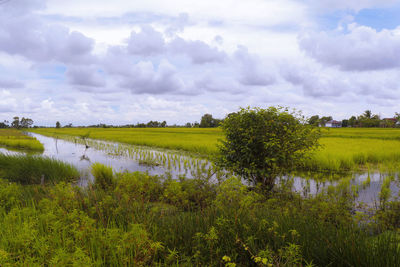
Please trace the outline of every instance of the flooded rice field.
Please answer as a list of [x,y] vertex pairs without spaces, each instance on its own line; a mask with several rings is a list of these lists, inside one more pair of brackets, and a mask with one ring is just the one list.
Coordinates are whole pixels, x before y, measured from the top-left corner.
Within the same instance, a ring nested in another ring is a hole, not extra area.
[[[97,162],[112,167],[114,171],[119,172],[127,171],[131,172],[138,171],[147,172],[151,175],[169,175],[175,178],[182,176],[189,178],[204,178],[211,179],[216,182],[231,174],[216,167],[213,163],[206,159],[194,157],[182,152],[129,145],[120,143],[66,136],[62,139],[49,137],[33,133],[28,133],[43,144],[45,149],[42,155],[54,158],[74,165],[82,174],[79,185],[84,186],[92,179],[90,172],[90,166]],[[398,176],[385,174],[377,172],[371,173],[355,173],[343,175],[340,179],[331,175],[320,175],[314,180],[313,175],[291,176],[280,177],[276,182],[281,185],[285,185],[304,196],[317,194],[330,187],[337,186],[347,186],[357,193],[357,201],[372,204],[379,202],[379,194],[385,179],[390,179],[388,185],[393,197],[399,193]],[[15,154],[22,153],[0,148],[1,153]]]

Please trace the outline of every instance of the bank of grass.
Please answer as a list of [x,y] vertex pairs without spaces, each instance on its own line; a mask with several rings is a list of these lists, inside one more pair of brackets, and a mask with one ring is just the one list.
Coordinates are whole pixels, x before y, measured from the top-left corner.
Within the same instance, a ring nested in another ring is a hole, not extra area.
[[44,149],[44,147],[39,141],[32,137],[28,136],[24,134],[19,130],[13,129],[0,129],[0,146],[4,146],[10,148],[20,150],[28,150],[42,152]]
[[350,192],[343,188],[330,189],[326,193],[307,199],[302,198],[295,194],[279,190],[266,196],[255,190],[250,190],[233,177],[220,184],[213,184],[201,179],[184,179],[176,180],[137,172],[114,174],[111,169],[97,164],[94,168],[95,183],[86,188],[79,188],[62,182],[54,186],[24,186],[0,180],[0,266],[7,266],[400,266],[400,255],[398,227],[395,222],[399,214],[382,211],[379,216],[362,219],[362,214],[353,215],[355,206]]
[[23,184],[39,184],[43,183],[47,184],[51,184],[62,181],[66,181],[68,182],[76,180],[79,178],[79,173],[76,168],[71,165],[58,160],[46,157],[25,155],[5,155],[0,153],[0,178],[6,179],[13,182],[17,182]]
[[[378,169],[393,168],[398,169],[400,165],[400,129],[360,128],[348,128],[334,129],[322,128],[321,147],[307,160],[298,168],[308,171],[339,172],[358,170],[364,170],[368,167]],[[88,135],[89,138],[126,143],[136,145],[141,145],[171,149],[182,150],[198,154],[210,158],[218,152],[218,140],[224,138],[222,131],[218,128],[207,129],[197,128],[109,128],[105,129],[99,128],[65,128],[61,129],[47,128],[42,129],[35,129],[34,132],[49,136],[61,136],[65,135],[78,136]]]

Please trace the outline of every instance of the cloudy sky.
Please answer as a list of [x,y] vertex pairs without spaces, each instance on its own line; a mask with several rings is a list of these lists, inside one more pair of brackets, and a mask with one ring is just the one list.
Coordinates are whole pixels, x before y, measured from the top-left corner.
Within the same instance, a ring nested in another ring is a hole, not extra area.
[[144,1],[124,0],[0,0],[0,120],[9,119],[16,115],[30,117],[39,125],[55,125],[56,120],[64,124],[84,125],[101,123],[120,124],[165,120],[170,124],[199,121],[202,114],[209,113],[221,118],[240,107],[281,105],[302,110],[305,115],[331,115],[336,119],[342,119],[369,109],[387,118],[400,111],[400,1],[390,0],[186,0],[148,0]]

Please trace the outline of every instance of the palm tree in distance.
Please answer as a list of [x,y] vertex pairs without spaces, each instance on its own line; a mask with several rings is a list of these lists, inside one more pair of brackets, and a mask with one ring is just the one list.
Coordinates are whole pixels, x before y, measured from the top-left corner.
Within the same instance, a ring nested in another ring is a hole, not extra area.
[[363,115],[363,116],[367,118],[371,118],[372,114],[371,110],[366,110]]

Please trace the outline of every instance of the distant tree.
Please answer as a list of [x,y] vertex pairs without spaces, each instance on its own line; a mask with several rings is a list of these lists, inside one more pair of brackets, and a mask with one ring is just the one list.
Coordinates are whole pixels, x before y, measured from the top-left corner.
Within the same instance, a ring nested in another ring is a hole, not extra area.
[[222,124],[222,128],[225,135],[225,140],[221,140],[219,155],[217,162],[220,166],[231,170],[254,184],[260,184],[262,188],[267,191],[272,189],[275,183],[276,177],[289,171],[297,166],[306,157],[307,152],[318,146],[318,139],[320,134],[318,129],[306,124],[302,117],[292,112],[287,109],[271,107],[267,109],[255,108],[241,109],[239,112],[228,115]]
[[72,128],[73,127],[72,123],[69,123],[65,125],[64,128]]
[[342,127],[348,127],[349,125],[349,120],[345,119],[343,119],[342,122]]
[[61,125],[59,121],[57,121],[56,124],[56,128],[61,128]]
[[185,127],[190,128],[192,128],[192,124],[189,122],[185,124]]
[[211,114],[204,114],[201,119],[200,123],[200,127],[202,128],[206,128],[213,127],[213,118]]
[[213,126],[213,127],[217,127],[221,125],[223,121],[222,119],[215,119],[214,117]]
[[321,117],[320,121],[320,125],[323,126],[325,126],[326,122],[331,121],[333,119],[332,116],[323,116],[325,117]]
[[352,127],[353,127],[357,126],[358,122],[356,117],[354,116],[352,116],[348,121],[348,125]]
[[14,128],[19,129],[20,127],[20,123],[19,118],[20,117],[16,116],[14,117],[13,118],[13,122],[12,120],[11,127]]
[[146,126],[146,124],[142,123],[137,123],[135,127],[140,128],[145,128]]
[[390,119],[384,119],[380,121],[379,127],[386,128],[393,128],[395,125],[395,121],[394,121]]
[[167,126],[167,122],[165,121],[163,121],[160,125],[160,127],[166,127]]
[[0,123],[0,128],[8,128],[9,126],[8,122],[9,124],[9,122],[5,120],[4,121]]
[[146,125],[148,127],[154,127],[154,122],[153,121],[149,121]]
[[20,128],[30,128],[32,126],[33,122],[33,120],[29,118],[25,118],[23,117],[20,121]]
[[371,119],[372,114],[371,110],[368,110],[364,111],[364,112],[362,116],[369,119],[370,117]]
[[358,120],[359,126],[364,127],[379,127],[381,123],[380,116],[376,114],[373,115],[371,111],[370,110],[366,110],[363,114],[358,117]]
[[221,124],[222,120],[213,118],[211,114],[204,114],[201,119],[199,127],[204,128],[217,127]]
[[319,116],[317,115],[313,115],[315,116],[311,116],[308,120],[308,124],[316,126],[318,126],[318,125],[320,121]]

